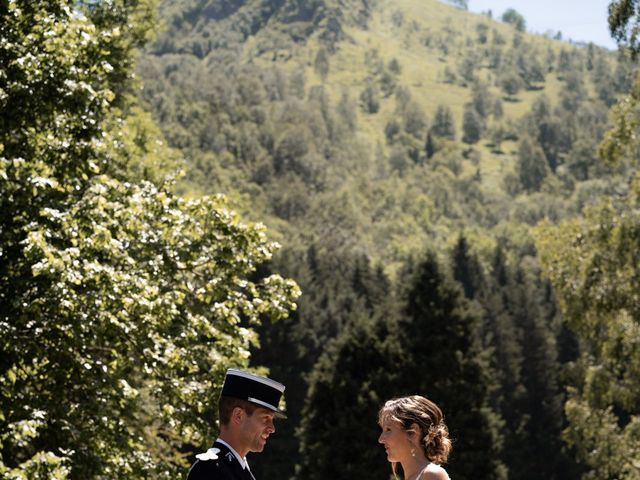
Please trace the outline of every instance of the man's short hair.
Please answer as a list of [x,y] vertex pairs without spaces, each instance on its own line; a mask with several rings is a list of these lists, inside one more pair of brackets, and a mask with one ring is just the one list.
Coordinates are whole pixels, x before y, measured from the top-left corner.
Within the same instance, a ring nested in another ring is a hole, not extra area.
[[219,400],[218,407],[219,419],[220,425],[226,425],[230,422],[233,410],[238,407],[243,409],[250,417],[258,407],[258,405],[252,403],[242,399],[226,396],[221,396]]

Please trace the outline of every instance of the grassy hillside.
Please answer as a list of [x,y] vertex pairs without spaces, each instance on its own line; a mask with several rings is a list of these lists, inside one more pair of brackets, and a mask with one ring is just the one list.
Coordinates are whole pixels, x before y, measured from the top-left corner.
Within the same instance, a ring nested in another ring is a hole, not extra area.
[[[367,56],[375,56],[375,62],[386,64],[393,60],[398,62],[400,70],[393,82],[409,91],[412,99],[429,118],[433,117],[438,105],[447,105],[454,113],[458,133],[462,130],[463,106],[471,98],[470,83],[461,78],[454,82],[446,81],[446,70],[457,72],[472,52],[478,57],[474,75],[491,84],[495,82],[495,70],[489,68],[480,38],[481,33],[487,36],[486,45],[492,43],[496,37],[502,38],[506,52],[517,38],[529,45],[533,54],[546,59],[550,55],[557,57],[563,49],[581,57],[585,49],[537,35],[522,35],[510,25],[483,16],[460,10],[436,0],[377,1],[365,28],[352,24],[343,25],[345,40],[338,43],[329,57],[329,73],[323,78],[314,67],[314,60],[319,50],[326,48],[318,35],[311,35],[307,41],[276,52],[262,50],[263,37],[270,35],[268,30],[249,37],[243,45],[241,63],[253,62],[267,69],[275,63],[287,73],[302,72],[308,86],[322,85],[335,105],[345,94],[356,100],[370,79],[375,78],[377,65],[367,61]],[[536,98],[545,94],[553,103],[557,102],[562,85],[553,63],[546,63],[545,79],[530,90],[524,89],[503,103],[505,123],[516,122],[528,112]],[[515,143],[507,141],[500,152],[493,151],[487,140],[475,146],[481,157],[479,168],[483,175],[482,181],[483,187],[493,192],[502,190],[502,180],[504,173],[512,170],[517,147]],[[386,150],[384,126],[397,115],[394,95],[381,95],[380,110],[375,116],[358,111],[358,139],[370,148],[370,158],[378,144]],[[494,84],[489,90],[497,99],[505,96]],[[476,166],[470,167],[467,163],[465,172],[475,172]]]
[[[316,243],[324,249],[346,249],[380,262],[392,276],[409,257],[421,254],[427,244],[446,253],[462,230],[486,266],[496,243],[503,243],[519,255],[534,253],[527,229],[542,218],[558,219],[576,213],[582,206],[625,180],[597,160],[596,147],[606,128],[608,108],[630,83],[630,66],[610,52],[590,45],[580,46],[517,31],[513,26],[433,0],[355,1],[329,0],[214,0],[198,1],[165,2],[161,10],[166,29],[141,57],[139,73],[144,85],[142,97],[158,121],[170,144],[184,154],[186,176],[179,189],[186,194],[225,193],[248,218],[265,222],[285,248],[304,249]],[[443,109],[451,114],[454,133],[441,137],[436,133],[437,113]],[[467,132],[466,115],[480,123],[474,136]]]

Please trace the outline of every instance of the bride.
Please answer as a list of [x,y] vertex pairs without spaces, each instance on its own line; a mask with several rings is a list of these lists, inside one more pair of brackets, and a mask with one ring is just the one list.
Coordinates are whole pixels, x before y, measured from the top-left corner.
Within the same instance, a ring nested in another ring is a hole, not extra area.
[[442,412],[435,403],[424,397],[416,395],[388,400],[379,411],[378,422],[382,430],[378,442],[384,445],[388,461],[392,463],[393,474],[396,478],[396,470],[397,462],[401,464],[405,480],[450,480],[447,471],[439,465],[446,462],[452,446]]

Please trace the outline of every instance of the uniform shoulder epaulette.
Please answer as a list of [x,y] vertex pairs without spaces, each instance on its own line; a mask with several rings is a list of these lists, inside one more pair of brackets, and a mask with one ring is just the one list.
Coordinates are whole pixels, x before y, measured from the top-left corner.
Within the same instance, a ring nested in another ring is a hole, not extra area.
[[221,450],[217,448],[211,448],[206,451],[207,452],[201,453],[196,455],[196,458],[202,461],[217,460],[218,458],[218,454]]

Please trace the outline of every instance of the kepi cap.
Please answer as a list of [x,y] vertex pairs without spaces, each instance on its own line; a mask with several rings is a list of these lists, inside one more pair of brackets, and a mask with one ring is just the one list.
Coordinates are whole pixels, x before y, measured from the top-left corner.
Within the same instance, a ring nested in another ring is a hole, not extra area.
[[245,400],[272,411],[280,418],[287,418],[285,413],[277,407],[281,397],[285,389],[284,385],[269,378],[251,373],[241,370],[231,368],[227,370],[225,380],[222,388],[221,395]]

